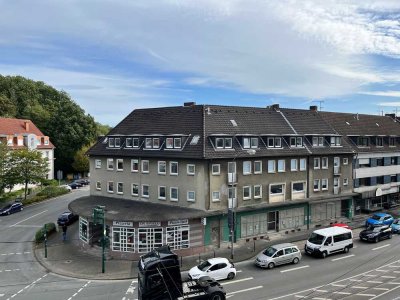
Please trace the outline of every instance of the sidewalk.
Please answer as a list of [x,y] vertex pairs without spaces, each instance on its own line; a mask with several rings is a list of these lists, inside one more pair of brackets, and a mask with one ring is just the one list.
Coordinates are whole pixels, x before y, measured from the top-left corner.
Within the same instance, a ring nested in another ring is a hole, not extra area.
[[[45,249],[44,244],[34,245],[33,251],[36,258],[41,265],[50,272],[69,277],[96,280],[119,280],[136,278],[138,273],[137,261],[110,259],[105,260],[105,273],[102,273],[102,267],[101,248],[95,255],[86,251],[79,247],[78,224],[76,223],[68,227],[67,237],[67,241],[62,241],[62,231],[58,232],[50,236],[47,245],[47,258],[45,258]],[[234,245],[234,256],[233,261],[237,262],[251,259],[267,246],[274,244],[288,242],[296,242],[302,250],[304,241],[315,228],[309,230],[284,233],[278,233],[270,235],[270,240],[241,241]],[[181,257],[181,270],[185,271],[198,264],[199,260],[204,260],[213,257],[223,257],[230,258],[232,253],[227,243],[218,248],[213,251],[194,256],[186,257]],[[365,218],[350,224],[354,228],[363,226]],[[355,237],[359,234],[354,232]]]

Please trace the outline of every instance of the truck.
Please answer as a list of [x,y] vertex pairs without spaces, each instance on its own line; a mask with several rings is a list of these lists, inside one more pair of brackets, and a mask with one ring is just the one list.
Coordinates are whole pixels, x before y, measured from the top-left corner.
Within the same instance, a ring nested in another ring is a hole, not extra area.
[[189,280],[183,281],[181,273],[178,255],[171,251],[170,246],[162,246],[151,251],[141,257],[138,263],[138,300],[179,300],[183,299],[198,300],[226,300],[226,293],[222,286],[215,280],[207,276],[202,277],[196,280]]

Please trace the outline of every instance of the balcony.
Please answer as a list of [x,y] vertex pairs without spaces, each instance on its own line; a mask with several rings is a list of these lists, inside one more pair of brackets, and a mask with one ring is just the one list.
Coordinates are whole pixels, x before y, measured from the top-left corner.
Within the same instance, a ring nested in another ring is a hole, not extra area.
[[233,173],[228,173],[228,184],[231,185],[237,184],[237,173],[235,172]]
[[333,171],[334,171],[334,175],[341,175],[340,170],[340,166],[334,166]]

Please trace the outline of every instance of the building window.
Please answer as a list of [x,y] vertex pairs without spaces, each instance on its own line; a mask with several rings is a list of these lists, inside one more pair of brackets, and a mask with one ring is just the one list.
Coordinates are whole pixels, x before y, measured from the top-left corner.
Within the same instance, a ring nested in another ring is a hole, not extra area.
[[304,192],[305,190],[305,182],[293,182],[292,185],[292,189],[293,193],[297,193]]
[[269,137],[267,140],[267,144],[268,148],[281,148],[282,146],[281,142],[281,138],[279,137]]
[[369,145],[369,138],[367,137],[359,137],[357,143],[358,146],[363,147],[368,147]]
[[132,196],[138,196],[139,194],[139,185],[135,183],[132,183],[131,188],[131,192]]
[[312,138],[313,144],[314,147],[319,146],[319,147],[324,146],[324,138],[322,137],[314,137]]
[[178,162],[170,162],[170,175],[178,175]]
[[188,191],[187,194],[187,201],[191,202],[195,202],[195,191]]
[[159,148],[160,144],[160,142],[159,138],[153,138],[152,143],[153,143],[152,147],[155,148]]
[[243,164],[243,175],[247,175],[251,174],[251,163],[252,165],[251,161],[244,161]]
[[131,162],[131,172],[138,172],[139,170],[139,160],[137,159],[132,159]]
[[154,149],[158,149],[160,146],[160,139],[158,138],[146,138],[145,141],[145,148],[149,149],[153,148]]
[[142,253],[144,252],[145,253],[149,252],[155,248],[161,247],[163,244],[163,228],[138,228],[138,252]]
[[142,184],[142,197],[144,197],[148,198],[149,196],[149,186],[145,184]]
[[396,157],[391,157],[390,160],[390,165],[397,165],[397,162],[398,158]]
[[117,194],[123,194],[123,183],[122,182],[118,182],[117,185]]
[[259,199],[262,198],[262,185],[254,185],[254,197],[255,199]]
[[348,185],[348,178],[343,178],[343,185],[346,186]]
[[328,179],[322,179],[321,182],[321,189],[323,190],[327,190],[328,188]]
[[314,169],[320,169],[320,158],[314,158]]
[[114,142],[114,138],[109,138],[108,143],[108,147],[113,148],[115,146]]
[[251,199],[251,186],[244,186],[243,189],[243,200],[247,200]]
[[243,140],[243,147],[244,149],[253,148],[258,148],[258,138],[254,137],[250,138],[251,137],[244,137]]
[[212,194],[212,200],[213,202],[220,201],[220,192],[218,191],[213,191]]
[[117,167],[117,171],[123,171],[123,159],[117,159],[116,161]]
[[132,138],[126,138],[125,147],[130,148],[132,148],[132,144],[133,146],[132,142]]
[[100,159],[96,159],[95,162],[95,167],[96,169],[100,169],[101,167],[101,160]]
[[383,137],[376,137],[376,146],[379,147],[383,147]]
[[290,140],[290,146],[293,147],[303,147],[303,142],[302,137],[291,137]]
[[296,159],[291,159],[291,171],[297,171],[298,169],[298,160]]
[[300,171],[305,171],[306,169],[306,160],[305,158],[301,158],[300,161]]
[[142,173],[149,173],[149,161],[147,160],[142,160],[141,169],[142,169]]
[[216,148],[219,149],[227,149],[232,148],[232,138],[217,138],[215,139],[216,143]]
[[212,164],[212,175],[220,175],[220,164]]
[[284,192],[284,184],[271,184],[270,187],[270,195],[282,195]]
[[115,138],[115,147],[118,147],[119,149],[120,145],[120,138]]
[[348,165],[348,158],[343,158],[343,165]]
[[181,148],[181,138],[174,138],[174,148]]
[[331,137],[331,146],[340,146],[341,144],[341,137],[340,137],[335,136]]
[[124,227],[114,227],[113,225],[112,230],[112,250],[114,251],[125,252],[135,252],[135,230],[134,228]]
[[86,243],[88,242],[88,221],[85,219],[81,217],[79,217],[79,238]]
[[158,174],[166,174],[166,162],[164,161],[158,161]]
[[185,249],[189,248],[190,244],[190,239],[189,237],[190,229],[189,225],[183,225],[179,226],[176,226],[166,227],[166,244],[173,250]]
[[101,183],[102,182],[98,181],[96,183],[96,190],[101,190]]
[[262,161],[255,161],[254,164],[254,174],[262,174]]
[[139,146],[139,138],[132,138],[133,149],[134,148],[138,148]]
[[320,181],[319,179],[315,179],[313,182],[313,187],[314,191],[319,191],[320,189]]
[[166,187],[164,186],[159,186],[158,189],[158,199],[163,200],[167,199],[166,198]]
[[107,192],[109,193],[113,193],[114,191],[114,182],[110,181],[107,183]]
[[114,160],[112,159],[107,159],[107,170],[113,170],[114,168]]
[[395,142],[397,140],[393,137],[389,137],[389,145],[390,147],[394,147],[395,146]]
[[275,173],[275,160],[268,160],[268,173]]
[[171,187],[170,190],[170,200],[173,201],[178,201],[178,188],[176,187]]
[[322,169],[327,169],[328,167],[328,157],[322,157]]
[[152,138],[146,138],[145,141],[145,148],[152,148]]
[[169,149],[175,148],[180,149],[181,147],[181,138],[167,138],[166,141],[166,148]]
[[278,160],[278,172],[285,172],[285,160]]
[[195,165],[193,164],[187,164],[187,174],[190,175],[195,175]]

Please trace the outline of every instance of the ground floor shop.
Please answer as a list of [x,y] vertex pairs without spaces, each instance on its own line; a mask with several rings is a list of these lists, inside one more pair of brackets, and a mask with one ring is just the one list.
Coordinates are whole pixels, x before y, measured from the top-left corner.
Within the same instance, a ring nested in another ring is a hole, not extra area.
[[393,193],[381,195],[376,195],[376,193],[364,193],[354,198],[354,211],[355,215],[359,215],[363,213],[369,213],[380,210],[384,209],[388,209],[393,207],[400,206],[400,192],[395,192],[397,193]]

